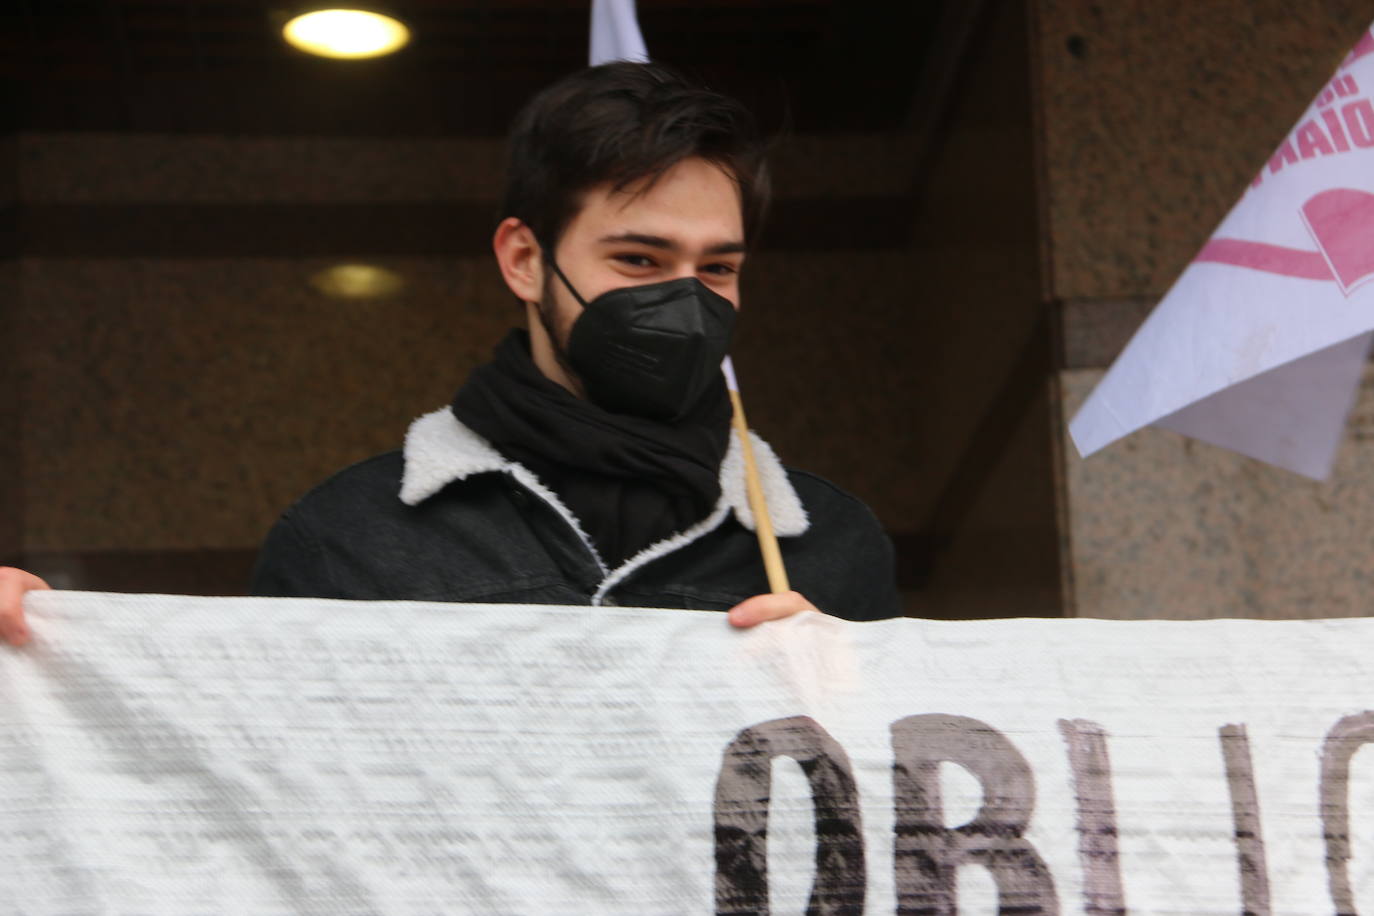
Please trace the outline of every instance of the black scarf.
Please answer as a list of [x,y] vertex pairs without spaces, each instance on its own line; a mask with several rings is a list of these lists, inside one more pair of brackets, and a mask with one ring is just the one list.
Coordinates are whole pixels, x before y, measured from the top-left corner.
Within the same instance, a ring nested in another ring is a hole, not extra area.
[[651,544],[684,529],[707,516],[720,498],[719,469],[729,441],[731,409],[723,379],[681,422],[667,423],[610,413],[574,395],[542,374],[531,358],[527,331],[515,330],[498,345],[492,362],[475,369],[452,403],[454,417],[486,439],[505,456],[527,467],[564,502],[581,524],[606,562],[616,565]]

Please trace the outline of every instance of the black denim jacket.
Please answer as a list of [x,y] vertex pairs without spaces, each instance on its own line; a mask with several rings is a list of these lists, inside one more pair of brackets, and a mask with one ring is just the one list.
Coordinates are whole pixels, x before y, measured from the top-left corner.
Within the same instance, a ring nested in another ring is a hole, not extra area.
[[[738,440],[722,465],[722,498],[710,518],[636,555],[616,569],[607,569],[567,509],[522,466],[508,461],[444,409],[413,423],[404,452],[387,453],[354,465],[324,482],[291,507],[270,532],[255,569],[253,593],[266,596],[579,605],[589,604],[722,610],[768,589],[742,483]],[[900,615],[890,541],[864,504],[818,477],[783,468],[766,444],[754,437],[761,474],[792,587],[825,612],[856,621]]]

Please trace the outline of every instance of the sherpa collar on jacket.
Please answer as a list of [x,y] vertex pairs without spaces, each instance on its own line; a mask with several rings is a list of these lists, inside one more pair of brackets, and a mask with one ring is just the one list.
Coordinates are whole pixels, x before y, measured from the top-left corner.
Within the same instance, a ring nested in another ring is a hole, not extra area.
[[[506,472],[567,515],[560,501],[523,466],[502,456],[488,441],[457,420],[447,406],[416,419],[409,428],[404,445],[404,470],[400,497],[407,505],[417,505],[450,483],[483,472]],[[780,536],[798,536],[809,528],[808,515],[776,454],[761,438],[750,432],[754,455],[775,531]],[[742,450],[738,434],[733,433],[720,469],[721,497],[712,518],[731,510],[742,525],[754,531],[754,518],[747,499],[744,479]]]

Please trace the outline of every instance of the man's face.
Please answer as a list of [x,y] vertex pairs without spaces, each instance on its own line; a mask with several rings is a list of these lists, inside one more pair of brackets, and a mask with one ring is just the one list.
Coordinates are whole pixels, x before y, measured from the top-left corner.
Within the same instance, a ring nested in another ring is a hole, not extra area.
[[[687,159],[667,171],[646,191],[644,181],[617,192],[604,185],[586,192],[583,205],[556,243],[555,261],[580,295],[588,302],[610,290],[693,276],[739,308],[739,275],[744,259],[744,236],[740,197],[735,181],[714,164],[701,159]],[[556,336],[559,350],[566,348],[571,327],[583,308],[550,269],[545,277],[542,307],[545,326]]]

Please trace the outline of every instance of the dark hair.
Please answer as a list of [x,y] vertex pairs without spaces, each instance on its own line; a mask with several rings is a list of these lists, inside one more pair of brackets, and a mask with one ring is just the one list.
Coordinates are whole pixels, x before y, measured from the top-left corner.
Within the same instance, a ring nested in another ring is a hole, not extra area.
[[581,195],[591,187],[608,182],[617,191],[646,178],[651,183],[680,161],[698,156],[722,167],[738,183],[746,238],[751,240],[767,206],[770,188],[763,138],[751,113],[739,101],[692,84],[675,71],[661,65],[620,61],[578,71],[538,93],[517,115],[510,134],[507,178],[501,218],[516,217],[529,226],[545,249],[546,258],[581,205]]

